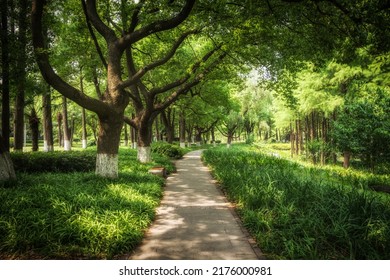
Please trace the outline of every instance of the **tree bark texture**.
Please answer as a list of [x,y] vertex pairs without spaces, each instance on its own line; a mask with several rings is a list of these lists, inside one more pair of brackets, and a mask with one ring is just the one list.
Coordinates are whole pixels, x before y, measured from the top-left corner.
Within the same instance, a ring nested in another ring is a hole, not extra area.
[[16,178],[16,177],[12,161],[10,156],[9,151],[6,150],[4,138],[0,135],[0,181],[6,181],[11,180]]
[[43,94],[42,98],[43,110],[43,118],[42,122],[43,122],[44,144],[44,150],[45,152],[49,152],[54,151],[53,127],[52,120],[52,114],[51,99],[50,86],[47,86],[47,92]]
[[10,73],[9,50],[9,43],[8,20],[8,0],[2,0],[0,8],[1,12],[1,41],[2,51],[1,56],[2,64],[2,121],[1,134],[3,138],[2,143],[4,151],[9,151],[10,145],[9,139],[10,135],[10,80],[9,71]]
[[63,96],[62,99],[62,119],[63,127],[62,125],[63,131],[63,139],[64,151],[70,151],[71,149],[71,132],[69,127],[68,116],[67,101],[66,97]]
[[26,77],[26,70],[27,58],[26,54],[27,36],[26,37],[28,23],[27,22],[27,0],[20,0],[19,3],[18,35],[17,48],[18,49],[17,56],[16,70],[17,76],[17,85],[15,105],[14,132],[14,151],[23,151],[24,137],[24,117],[25,99]]

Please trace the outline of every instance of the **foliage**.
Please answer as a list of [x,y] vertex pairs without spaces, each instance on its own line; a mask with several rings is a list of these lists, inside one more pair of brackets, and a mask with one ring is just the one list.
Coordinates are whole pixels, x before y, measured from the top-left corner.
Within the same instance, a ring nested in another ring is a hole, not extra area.
[[178,159],[182,158],[184,154],[184,150],[178,146],[174,144],[170,144],[165,142],[153,142],[151,146],[152,152],[174,159]]
[[[122,254],[129,254],[142,239],[145,230],[153,219],[162,194],[162,188],[163,180],[159,177],[148,174],[148,170],[155,162],[146,165],[138,163],[136,159],[136,151],[120,149],[120,178],[114,180],[101,178],[90,172],[60,173],[45,173],[35,174],[19,173],[17,179],[12,188],[0,188],[0,259],[99,259],[114,258]],[[174,167],[171,163],[164,165],[166,158],[158,157],[158,164],[162,164],[170,170]]]
[[11,157],[14,164],[14,167],[17,172],[36,173],[51,172],[59,172],[63,173],[76,172],[89,172],[94,170],[96,161],[96,151],[88,150],[90,151],[58,152],[52,152],[48,153],[44,152],[15,153],[11,153]]
[[[255,237],[259,246],[266,254],[268,258],[281,259],[388,259],[390,244],[390,227],[388,223],[390,216],[390,198],[386,195],[381,195],[370,191],[367,187],[372,178],[363,178],[349,175],[345,177],[346,171],[336,172],[331,169],[323,169],[305,166],[278,158],[272,157],[237,146],[233,149],[211,149],[204,152],[204,161],[212,167],[214,175],[221,184],[228,197],[238,205],[238,209],[245,225]],[[390,181],[387,177],[387,185]]]

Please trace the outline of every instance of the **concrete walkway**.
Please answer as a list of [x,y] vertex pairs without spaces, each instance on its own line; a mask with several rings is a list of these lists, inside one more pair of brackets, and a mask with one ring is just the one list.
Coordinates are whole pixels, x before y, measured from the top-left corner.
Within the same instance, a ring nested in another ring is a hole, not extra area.
[[177,173],[167,178],[164,197],[158,210],[156,220],[147,233],[141,245],[131,257],[131,259],[152,260],[243,260],[263,259],[261,252],[242,228],[232,208],[213,181],[208,169],[204,167],[200,159],[201,151],[195,151],[187,154],[183,159],[176,162]]

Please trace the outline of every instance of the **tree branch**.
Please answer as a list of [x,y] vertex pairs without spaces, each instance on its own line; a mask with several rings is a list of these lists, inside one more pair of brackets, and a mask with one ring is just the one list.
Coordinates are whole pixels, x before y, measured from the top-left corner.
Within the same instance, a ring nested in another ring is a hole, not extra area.
[[199,33],[199,30],[191,30],[181,35],[180,37],[174,44],[168,53],[162,58],[150,64],[145,66],[142,68],[130,78],[120,84],[120,87],[123,88],[127,87],[133,84],[134,84],[140,79],[149,71],[154,69],[164,64],[170,60],[175,54],[177,50],[186,38],[190,35]]
[[96,0],[87,0],[86,3],[87,13],[89,17],[90,21],[99,33],[105,38],[106,42],[114,42],[117,38],[114,31],[105,24],[103,22],[99,16],[97,12],[96,4]]
[[85,0],[81,0],[84,13],[85,17],[86,17],[86,21],[88,29],[95,45],[95,47],[102,62],[105,68],[107,69],[108,66],[106,61],[104,57],[97,39],[92,27],[91,24],[87,11]]
[[50,85],[64,96],[70,99],[86,109],[102,115],[107,114],[107,111],[110,111],[110,107],[99,100],[90,97],[84,94],[79,90],[67,83],[56,74],[49,61],[48,52],[44,43],[44,38],[42,32],[42,23],[43,11],[46,1],[44,0],[33,0],[32,3],[31,22],[32,26],[32,31],[33,45],[37,63],[43,77]]
[[186,0],[185,4],[181,11],[175,16],[167,20],[162,20],[154,22],[144,27],[129,33],[122,37],[119,41],[119,46],[122,50],[126,49],[129,45],[134,43],[152,34],[163,31],[175,28],[183,22],[189,15],[195,3],[195,0]]
[[176,101],[181,95],[185,94],[193,87],[201,82],[207,74],[211,72],[226,56],[226,53],[222,53],[218,58],[200,73],[191,81],[187,83],[183,84],[175,91],[163,102],[155,106],[155,111],[160,111],[166,108]]

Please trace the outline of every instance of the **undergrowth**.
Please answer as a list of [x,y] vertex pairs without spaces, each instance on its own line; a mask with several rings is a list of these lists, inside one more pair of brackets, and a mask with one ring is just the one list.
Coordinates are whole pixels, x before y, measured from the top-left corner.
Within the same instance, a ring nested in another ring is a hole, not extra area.
[[[136,152],[128,149],[121,149],[119,154],[120,172],[118,179],[111,179],[99,178],[93,172],[72,172],[68,173],[52,172],[35,173],[17,172],[17,179],[11,186],[0,188],[0,259],[107,259],[115,258],[119,255],[130,253],[141,241],[145,230],[154,218],[155,210],[162,196],[162,186],[164,182],[161,178],[147,173],[148,169],[156,164],[165,166],[168,171],[173,171],[174,167],[168,159],[154,154],[155,162],[148,164],[141,164],[136,161]],[[79,152],[79,156],[85,152]],[[92,152],[86,152],[87,156]]]
[[305,166],[286,160],[274,157],[241,147],[229,149],[211,149],[204,152],[203,158],[206,163],[211,166],[214,175],[221,184],[229,199],[237,203],[239,212],[245,225],[256,239],[260,247],[269,259],[390,259],[390,200],[389,195],[372,192],[368,187],[370,181],[384,179],[372,177],[368,178],[351,173],[346,175],[336,170]]

